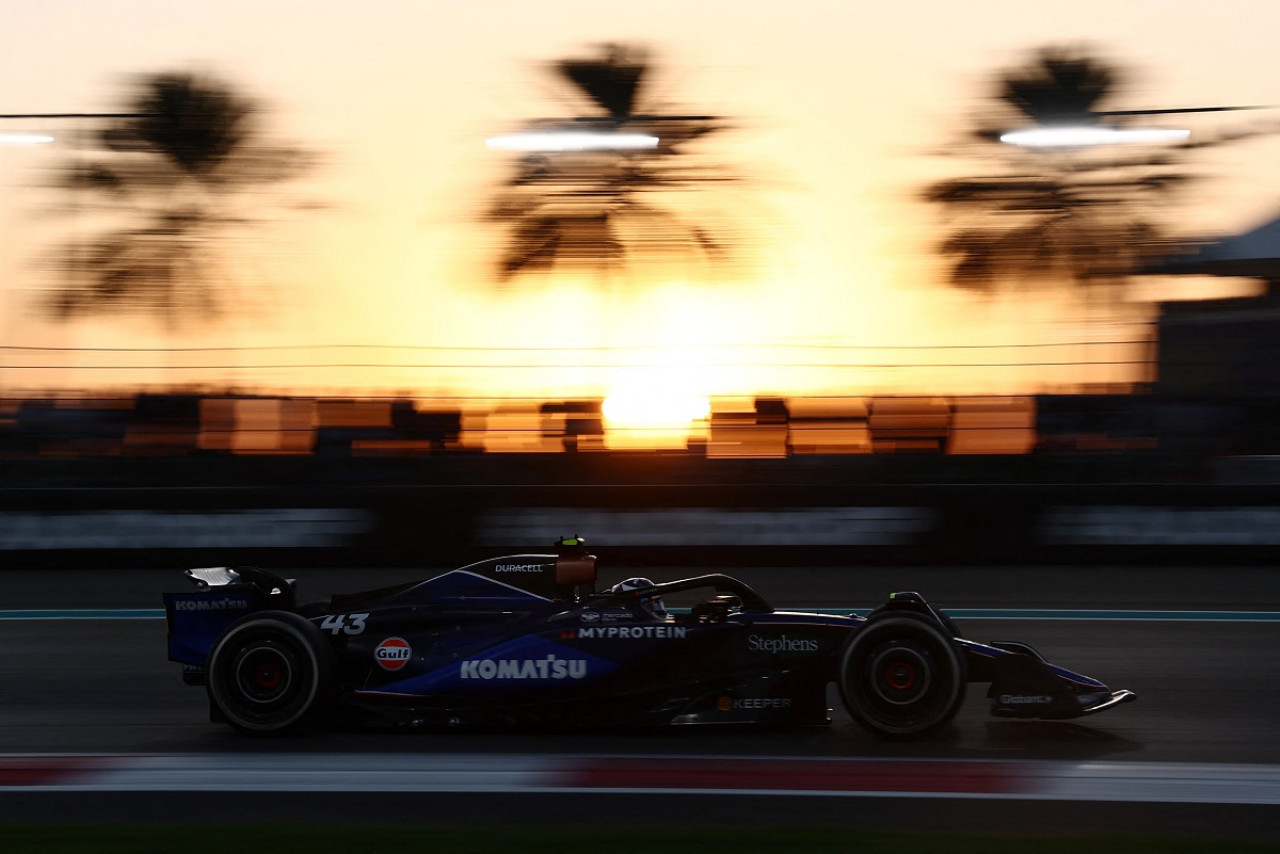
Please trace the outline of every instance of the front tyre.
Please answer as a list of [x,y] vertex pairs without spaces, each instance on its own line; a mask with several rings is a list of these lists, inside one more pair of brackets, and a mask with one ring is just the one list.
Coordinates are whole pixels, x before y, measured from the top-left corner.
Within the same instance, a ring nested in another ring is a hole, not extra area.
[[963,660],[952,641],[932,621],[906,614],[886,614],[871,619],[855,634],[842,655],[838,677],[843,702],[851,715],[862,726],[880,737],[901,739],[922,737],[944,726],[954,717],[963,699],[967,680]]
[[318,629],[300,616],[286,612],[263,612],[248,617],[230,626],[214,644],[207,665],[207,691],[213,709],[235,728],[253,735],[272,735],[285,732],[301,724],[326,698],[331,666],[328,646]]

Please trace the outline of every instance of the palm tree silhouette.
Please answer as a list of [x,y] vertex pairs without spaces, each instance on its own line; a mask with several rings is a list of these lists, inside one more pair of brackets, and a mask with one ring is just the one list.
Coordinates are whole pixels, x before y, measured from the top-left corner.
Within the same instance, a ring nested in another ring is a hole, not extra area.
[[941,181],[928,188],[924,198],[943,207],[948,217],[950,233],[941,250],[953,259],[949,281],[956,286],[983,291],[1036,284],[1067,285],[1092,296],[1111,291],[1148,258],[1169,252],[1171,242],[1155,215],[1189,177],[1178,165],[1181,153],[1192,145],[1135,148],[1119,154],[1115,147],[1030,149],[1001,143],[1000,134],[1020,127],[1081,125],[1119,127],[1133,111],[1102,110],[1119,89],[1125,75],[1112,64],[1082,49],[1048,47],[1037,50],[1025,66],[1004,72],[996,79],[993,110],[978,121],[972,135],[973,148],[1001,166],[995,174]]
[[[243,194],[297,176],[309,163],[308,157],[296,149],[270,146],[260,141],[257,104],[217,79],[185,73],[161,73],[140,78],[127,111],[97,136],[98,154],[70,165],[62,184],[74,193],[72,209],[81,214],[81,199],[88,199],[102,230],[86,241],[73,241],[66,252],[67,280],[47,296],[44,307],[52,318],[62,320],[114,310],[137,310],[153,314],[172,327],[186,321],[215,317],[232,295],[219,240],[257,221],[242,205]],[[261,194],[255,193],[254,206],[263,205]]]
[[726,127],[714,116],[662,114],[647,93],[654,67],[646,50],[634,46],[604,45],[596,58],[563,60],[552,64],[553,71],[591,112],[573,118],[536,120],[526,124],[526,132],[581,132],[642,134],[658,138],[653,148],[536,152],[523,153],[486,213],[486,219],[508,227],[499,255],[499,278],[505,282],[525,272],[550,270],[558,266],[608,272],[628,262],[661,259],[720,259],[729,247],[706,226],[676,212],[678,196],[733,177],[695,160],[689,145]]

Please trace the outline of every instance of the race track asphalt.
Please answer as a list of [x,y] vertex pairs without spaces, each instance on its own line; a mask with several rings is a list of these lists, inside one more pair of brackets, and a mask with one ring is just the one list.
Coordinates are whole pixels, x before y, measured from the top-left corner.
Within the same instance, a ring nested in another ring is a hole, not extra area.
[[[1280,621],[970,619],[962,622],[963,633],[978,640],[1005,639],[1029,641],[1057,663],[1139,693],[1138,702],[1076,722],[1000,721],[987,716],[984,686],[975,686],[953,727],[925,742],[889,743],[874,739],[852,723],[833,694],[833,724],[829,728],[767,732],[700,728],[650,734],[415,733],[345,732],[251,741],[208,721],[204,691],[182,685],[177,665],[166,662],[164,620],[2,620],[0,624],[0,754],[428,754],[716,757],[876,757],[900,759],[988,759],[1078,763],[1222,763],[1280,766]],[[102,793],[92,794],[0,792],[0,821],[37,820],[42,816],[180,822],[231,814],[238,820],[481,822],[611,821],[677,824],[804,824],[1041,832],[1092,830],[1134,830],[1275,838],[1280,835],[1280,811],[1275,805],[982,801],[915,799],[789,799],[708,795],[572,795],[526,794],[501,798],[448,794],[259,795],[221,792],[214,811],[210,794]],[[1280,581],[1271,567],[919,567],[801,568],[736,572],[778,606],[870,608],[892,590],[918,589],[945,608],[1280,611]],[[161,591],[184,589],[179,571],[111,569],[44,572],[0,570],[0,609],[158,609]],[[316,597],[432,574],[421,570],[352,570],[290,572]],[[668,568],[648,574],[658,581],[701,572]],[[603,584],[639,572],[632,566],[605,571]]]

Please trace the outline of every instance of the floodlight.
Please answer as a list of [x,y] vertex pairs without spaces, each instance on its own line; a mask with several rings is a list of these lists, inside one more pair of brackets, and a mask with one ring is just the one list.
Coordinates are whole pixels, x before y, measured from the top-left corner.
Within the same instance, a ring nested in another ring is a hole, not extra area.
[[526,132],[488,139],[485,144],[490,148],[506,150],[563,152],[597,150],[640,149],[656,149],[660,138],[646,134],[579,131],[559,132]]
[[11,145],[31,145],[49,143],[54,142],[54,137],[46,134],[27,133],[15,132],[0,132],[0,144]]
[[1034,148],[1069,147],[1079,147],[1109,144],[1164,143],[1185,141],[1190,135],[1190,130],[1161,128],[1135,128],[1131,129],[1081,126],[1060,126],[1053,127],[1030,128],[1003,133],[999,138],[1002,143]]

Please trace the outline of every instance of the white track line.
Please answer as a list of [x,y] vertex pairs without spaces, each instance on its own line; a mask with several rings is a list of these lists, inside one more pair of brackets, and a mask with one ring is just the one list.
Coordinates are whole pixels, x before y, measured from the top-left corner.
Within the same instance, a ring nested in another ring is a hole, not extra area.
[[0,755],[0,798],[6,792],[221,792],[336,792],[690,794],[1139,802],[1280,805],[1280,766],[1202,763],[1049,762],[1025,760],[853,759],[790,757],[599,756],[311,754],[275,755],[30,755]]

